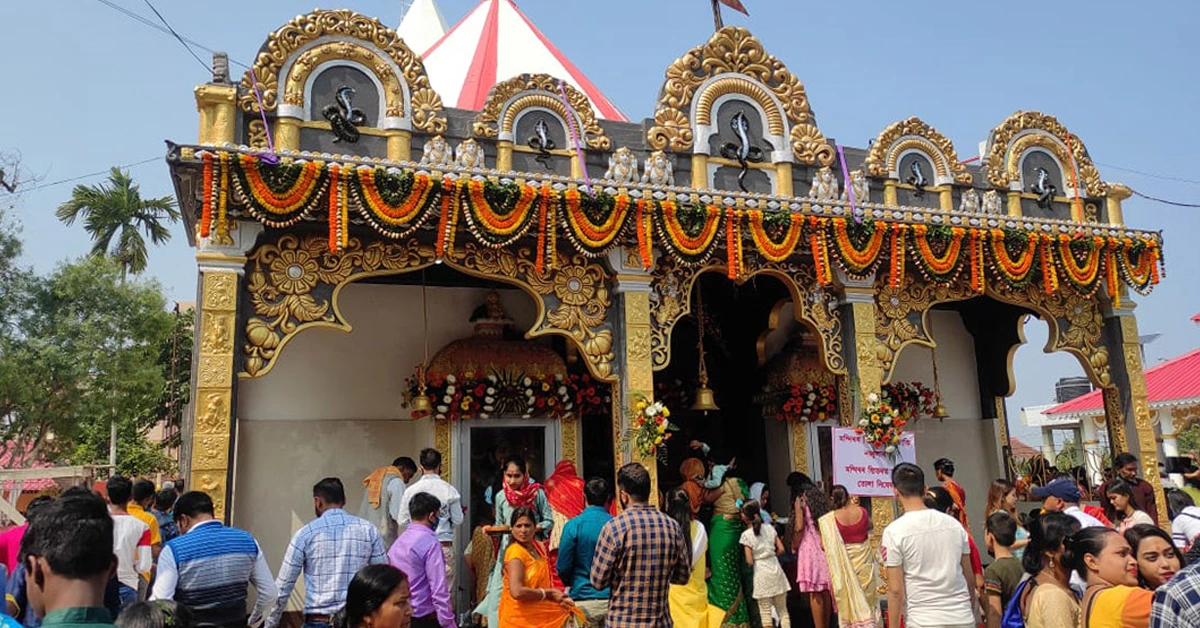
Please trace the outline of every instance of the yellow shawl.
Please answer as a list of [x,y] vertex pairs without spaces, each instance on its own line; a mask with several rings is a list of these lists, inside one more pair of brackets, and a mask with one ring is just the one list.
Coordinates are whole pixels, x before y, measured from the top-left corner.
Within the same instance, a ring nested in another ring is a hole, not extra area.
[[876,590],[878,583],[876,562],[870,549],[869,541],[865,544],[868,555],[857,555],[858,560],[867,562],[862,570],[856,570],[855,565],[838,529],[834,513],[830,511],[817,521],[830,571],[835,604],[841,628],[877,628],[883,626]]

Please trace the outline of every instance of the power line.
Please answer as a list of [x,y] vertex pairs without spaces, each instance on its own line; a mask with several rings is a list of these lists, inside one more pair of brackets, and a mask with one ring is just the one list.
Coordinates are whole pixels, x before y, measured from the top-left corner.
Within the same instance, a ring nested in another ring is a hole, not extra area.
[[1131,188],[1133,194],[1144,199],[1163,204],[1180,207],[1189,208],[1200,208],[1200,203],[1190,203],[1168,200],[1155,197],[1144,194],[1136,190]]
[[[12,196],[16,196],[42,189],[107,174],[113,169],[109,168],[104,170],[50,182],[41,184],[31,187],[22,189],[12,194]],[[163,159],[163,156],[156,156],[136,162],[117,166],[114,166],[118,169],[127,169]]]
[[[97,0],[98,2],[148,27],[158,31],[164,34],[174,35],[186,44],[193,46],[211,54],[215,54],[219,52],[189,38],[183,37],[143,16],[109,0]],[[234,64],[246,69],[251,67],[230,57],[229,61]],[[206,63],[205,66],[206,70],[210,69]]]
[[1099,162],[1094,162],[1097,165],[1138,175],[1157,179],[1182,183],[1196,185],[1200,185],[1200,180],[1196,180],[1166,175],[1157,174]]
[[203,68],[207,71],[211,70],[210,66],[202,60],[188,44],[170,25],[165,18],[149,0],[144,0],[145,4],[149,7],[171,34]]

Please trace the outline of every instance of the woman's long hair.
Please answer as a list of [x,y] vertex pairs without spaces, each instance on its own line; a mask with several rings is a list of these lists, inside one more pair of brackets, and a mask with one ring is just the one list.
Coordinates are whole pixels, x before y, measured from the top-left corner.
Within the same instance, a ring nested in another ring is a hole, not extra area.
[[1062,547],[1066,538],[1079,531],[1080,523],[1071,516],[1058,512],[1046,512],[1030,521],[1028,526],[1029,540],[1022,557],[1022,565],[1025,571],[1032,576],[1038,575],[1045,567],[1045,552],[1055,552]]
[[405,574],[396,568],[386,564],[376,564],[364,567],[356,573],[348,588],[345,606],[331,617],[331,628],[357,628],[363,624],[364,619],[379,609],[398,587],[407,581]]
[[666,513],[679,524],[686,540],[689,551],[692,546],[691,512],[690,505],[690,498],[685,489],[678,487],[669,492],[666,498]]
[[1010,493],[1016,490],[1016,486],[1010,481],[1004,478],[997,478],[990,485],[987,497],[985,515],[989,515],[998,510],[1004,511],[1011,515],[1019,524],[1020,518],[1016,510],[1015,506],[1010,508],[1005,502],[1005,497]]

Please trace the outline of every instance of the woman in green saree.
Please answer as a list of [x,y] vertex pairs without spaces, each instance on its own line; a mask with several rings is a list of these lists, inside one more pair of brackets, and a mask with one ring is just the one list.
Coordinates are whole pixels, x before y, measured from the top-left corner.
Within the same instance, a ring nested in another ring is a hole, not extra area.
[[743,572],[746,568],[744,555],[739,539],[745,527],[740,516],[740,503],[745,500],[748,493],[747,487],[741,479],[731,476],[730,472],[734,471],[736,460],[728,460],[729,468],[718,489],[713,492],[714,514],[710,524],[709,537],[709,552],[712,574],[708,587],[709,601],[727,612],[722,628],[740,628],[749,626],[748,593],[743,590]]

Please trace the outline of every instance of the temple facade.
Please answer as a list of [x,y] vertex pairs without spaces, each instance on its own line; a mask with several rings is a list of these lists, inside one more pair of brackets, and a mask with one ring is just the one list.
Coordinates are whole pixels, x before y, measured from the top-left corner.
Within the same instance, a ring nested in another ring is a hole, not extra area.
[[[211,493],[223,517],[255,534],[276,568],[291,533],[309,518],[310,486],[322,476],[340,476],[357,506],[363,478],[374,468],[431,445],[443,451],[446,474],[466,495],[468,519],[479,518],[502,456],[521,452],[542,480],[560,459],[574,461],[583,475],[608,474],[634,458],[647,462],[661,488],[678,484],[678,464],[693,438],[735,454],[744,477],[764,481],[781,497],[793,469],[831,482],[831,427],[856,424],[864,398],[881,392],[903,406],[922,467],[943,456],[954,457],[973,506],[980,507],[989,481],[1006,473],[1005,397],[1013,392],[1012,358],[1027,316],[1049,325],[1048,350],[1074,354],[1102,398],[1102,422],[1114,450],[1138,451],[1148,480],[1161,489],[1131,291],[1146,294],[1160,278],[1161,237],[1125,225],[1120,208],[1130,189],[1102,179],[1082,141],[1051,115],[1021,110],[996,123],[977,162],[968,164],[933,126],[914,116],[880,129],[868,147],[841,146],[824,137],[801,80],[746,29],[727,26],[665,65],[653,118],[630,123],[567,63],[565,76],[516,70],[493,78],[477,108],[451,108],[417,52],[380,21],[345,10],[320,10],[296,17],[268,36],[249,71],[235,78],[218,62],[211,82],[195,88],[201,126],[198,141],[170,144],[168,160],[200,272],[193,414],[184,430],[190,486]],[[639,399],[664,401],[678,427],[658,463],[628,445],[631,410]],[[497,17],[499,28],[522,17],[509,0],[485,0],[468,19]],[[877,532],[896,514],[890,499],[870,502]]]

